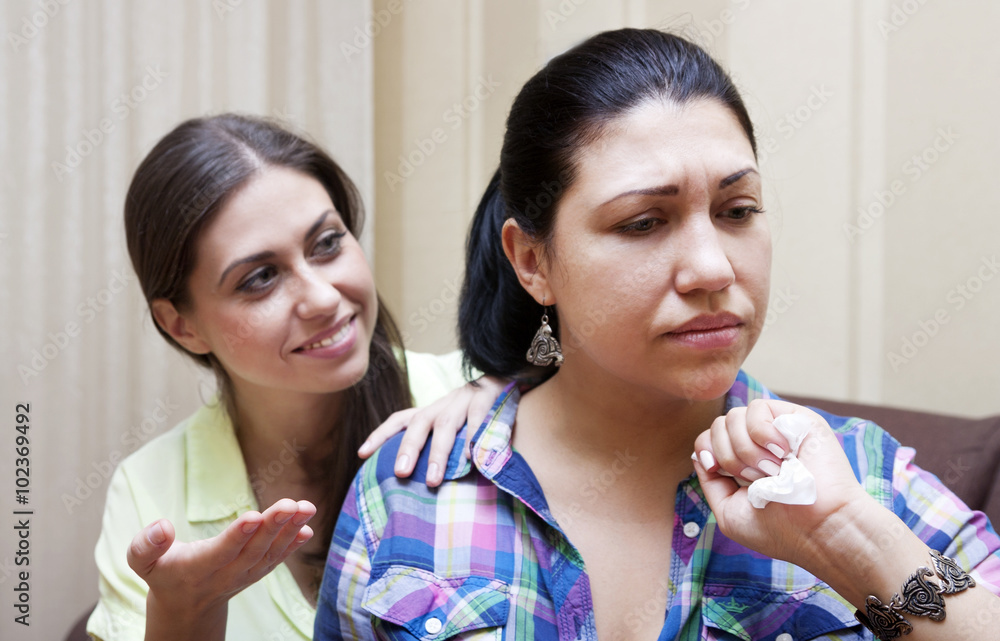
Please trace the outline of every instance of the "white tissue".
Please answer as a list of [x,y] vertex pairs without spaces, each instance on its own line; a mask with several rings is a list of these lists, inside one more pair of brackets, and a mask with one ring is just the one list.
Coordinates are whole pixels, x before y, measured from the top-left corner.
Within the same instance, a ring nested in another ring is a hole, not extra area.
[[780,473],[776,476],[762,478],[751,483],[748,489],[750,503],[756,508],[762,508],[772,501],[793,505],[807,505],[815,503],[817,495],[815,478],[796,456],[810,426],[808,418],[797,414],[785,414],[775,418],[774,426],[789,441],[790,451],[781,462]]

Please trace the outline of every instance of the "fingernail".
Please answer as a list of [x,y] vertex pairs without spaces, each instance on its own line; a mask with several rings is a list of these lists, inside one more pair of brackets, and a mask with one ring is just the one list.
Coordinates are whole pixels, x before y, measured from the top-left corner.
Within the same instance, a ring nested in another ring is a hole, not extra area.
[[408,471],[409,459],[409,455],[403,455],[398,458],[395,467],[395,473],[404,473]]
[[165,542],[166,536],[161,524],[158,523],[149,530],[147,537],[152,544],[158,546]]
[[785,453],[781,447],[774,443],[770,443],[765,446],[770,452],[780,459],[784,459]]
[[292,520],[293,524],[297,526],[300,526],[306,523],[311,517],[311,515],[302,513],[297,513]]
[[692,451],[691,457],[692,461],[693,461],[697,462],[698,460],[697,454],[693,452]]
[[359,454],[364,455],[368,454],[371,448],[371,445],[369,441],[365,441],[359,448]]
[[259,522],[246,522],[242,527],[242,532],[246,534],[250,534],[256,531],[260,525]]
[[286,523],[291,519],[293,515],[292,513],[278,512],[275,517],[275,522],[282,525]]
[[706,470],[710,468],[715,465],[715,461],[714,457],[710,451],[704,450],[699,453],[699,458],[702,465]]
[[440,466],[436,463],[430,463],[428,470],[427,476],[427,480],[436,482],[440,480],[439,475]]
[[776,464],[770,460],[764,459],[759,462],[757,468],[769,476],[777,476],[780,472],[780,467]]
[[742,470],[740,474],[743,478],[752,482],[760,479],[765,477],[760,472],[751,467],[747,467]]

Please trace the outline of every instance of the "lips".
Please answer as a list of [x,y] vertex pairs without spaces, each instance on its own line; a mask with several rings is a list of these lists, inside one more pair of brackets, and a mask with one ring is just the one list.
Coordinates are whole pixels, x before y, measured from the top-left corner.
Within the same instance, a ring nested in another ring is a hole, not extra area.
[[687,322],[668,333],[671,334],[681,334],[693,332],[709,332],[713,330],[720,330],[730,328],[734,328],[744,324],[742,319],[731,313],[725,312],[720,314],[710,315],[701,315]]
[[708,350],[729,349],[737,344],[742,333],[744,324],[741,318],[728,312],[718,314],[698,316],[667,333],[665,337],[677,345],[696,350]]
[[304,344],[293,350],[295,352],[303,352],[330,346],[336,344],[348,336],[351,330],[351,324],[352,316],[342,320],[329,329],[319,333],[307,340]]

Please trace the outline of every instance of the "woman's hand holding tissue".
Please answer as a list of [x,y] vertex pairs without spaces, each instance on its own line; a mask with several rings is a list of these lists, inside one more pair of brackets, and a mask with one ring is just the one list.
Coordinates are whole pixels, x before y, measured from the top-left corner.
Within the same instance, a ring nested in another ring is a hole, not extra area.
[[[723,533],[730,538],[763,554],[788,561],[809,569],[827,555],[826,545],[833,540],[844,514],[860,514],[857,508],[878,509],[877,504],[860,485],[835,434],[820,415],[804,407],[778,400],[755,400],[747,407],[734,409],[714,421],[711,427],[697,438],[695,446],[695,467],[704,493]],[[751,497],[758,506],[771,501],[762,509],[753,506]],[[759,480],[752,489],[746,484]]]

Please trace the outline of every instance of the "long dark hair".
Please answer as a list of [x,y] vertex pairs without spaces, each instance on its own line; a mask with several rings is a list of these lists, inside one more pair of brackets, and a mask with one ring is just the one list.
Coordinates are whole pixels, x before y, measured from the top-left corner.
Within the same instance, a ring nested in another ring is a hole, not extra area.
[[[139,165],[128,190],[124,214],[128,251],[148,305],[160,298],[169,300],[180,311],[191,305],[188,283],[194,265],[197,238],[233,194],[265,167],[288,167],[316,179],[324,186],[349,231],[357,238],[363,223],[363,208],[356,187],[335,161],[319,147],[270,120],[232,114],[185,120],[159,142]],[[379,297],[377,320],[369,350],[369,368],[363,379],[349,390],[342,415],[329,425],[334,447],[330,455],[307,469],[312,480],[324,486],[323,518],[316,533],[328,541],[350,484],[360,465],[355,453],[371,431],[395,410],[409,407],[411,399],[404,364],[397,359],[394,348],[402,355],[402,340],[396,325]],[[157,329],[170,344],[216,374],[221,401],[232,420],[236,418],[232,380],[214,355],[189,353],[157,324]],[[322,565],[326,551],[309,560]]]
[[[557,204],[576,178],[576,154],[584,146],[600,138],[609,124],[645,100],[660,99],[682,104],[701,97],[718,101],[734,113],[756,153],[756,142],[750,117],[733,82],[719,64],[698,46],[678,36],[651,29],[622,29],[598,34],[553,59],[526,83],[515,99],[508,116],[499,166],[476,209],[467,242],[466,268],[459,309],[459,335],[466,365],[493,376],[512,377],[523,373],[526,367],[525,354],[544,310],[521,286],[501,246],[501,230],[506,220],[511,217],[527,235],[546,246],[551,237]],[[547,311],[553,331],[558,337],[558,310]]]

